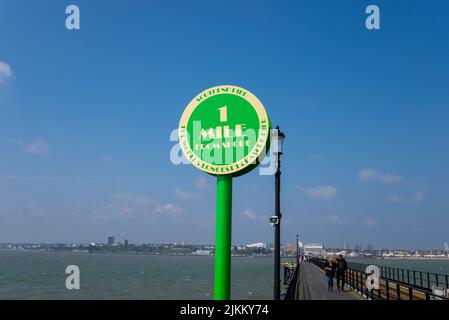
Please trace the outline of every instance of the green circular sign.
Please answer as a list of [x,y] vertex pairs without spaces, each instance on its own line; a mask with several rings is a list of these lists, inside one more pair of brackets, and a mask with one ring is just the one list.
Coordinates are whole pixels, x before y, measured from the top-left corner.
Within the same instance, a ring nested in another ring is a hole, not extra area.
[[265,109],[257,97],[247,90],[236,86],[224,85],[207,89],[196,96],[187,106],[181,118],[179,126],[179,139],[180,145],[187,159],[195,166],[201,170],[214,175],[232,174],[236,176],[247,172],[257,165],[268,149],[271,124]]

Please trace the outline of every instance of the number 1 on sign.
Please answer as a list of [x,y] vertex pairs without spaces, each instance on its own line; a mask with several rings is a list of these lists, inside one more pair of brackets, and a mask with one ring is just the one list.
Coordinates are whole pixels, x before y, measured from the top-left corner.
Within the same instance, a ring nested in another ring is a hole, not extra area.
[[220,112],[220,122],[227,122],[227,106],[224,106],[218,109]]

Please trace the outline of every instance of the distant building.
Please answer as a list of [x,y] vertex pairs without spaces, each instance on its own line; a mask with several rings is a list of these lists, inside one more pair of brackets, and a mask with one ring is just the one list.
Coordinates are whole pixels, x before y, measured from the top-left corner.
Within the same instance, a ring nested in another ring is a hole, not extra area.
[[356,252],[361,252],[362,250],[362,245],[360,244],[355,244],[354,249]]
[[267,247],[268,246],[264,243],[254,243],[252,244],[247,244],[246,247],[249,248],[262,248],[266,249]]
[[88,250],[89,252],[93,252],[97,249],[96,244],[97,243],[91,242],[89,245]]
[[197,250],[192,253],[195,255],[209,255],[211,254],[210,250]]
[[127,239],[124,239],[124,246],[127,247],[128,247],[129,243]]
[[112,246],[115,242],[115,237],[113,236],[108,236],[107,240],[107,244],[108,246]]
[[347,251],[349,250],[349,245],[345,243],[346,244],[343,244],[342,250]]
[[325,255],[325,249],[323,244],[319,243],[314,243],[316,244],[305,244],[304,247],[304,255],[313,256],[321,256]]
[[284,253],[289,254],[295,254],[296,256],[297,251],[297,247],[296,243],[294,244],[288,244],[283,247],[283,249]]
[[367,247],[367,251],[373,251],[374,250],[374,246],[372,244],[368,244]]

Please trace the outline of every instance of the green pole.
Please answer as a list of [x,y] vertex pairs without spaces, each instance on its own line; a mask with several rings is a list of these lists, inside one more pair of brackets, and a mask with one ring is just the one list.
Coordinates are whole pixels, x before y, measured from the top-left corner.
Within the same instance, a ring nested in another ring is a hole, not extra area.
[[214,296],[214,300],[229,300],[230,298],[231,261],[231,238],[232,216],[232,175],[217,175],[217,191],[216,214],[216,231],[215,254]]

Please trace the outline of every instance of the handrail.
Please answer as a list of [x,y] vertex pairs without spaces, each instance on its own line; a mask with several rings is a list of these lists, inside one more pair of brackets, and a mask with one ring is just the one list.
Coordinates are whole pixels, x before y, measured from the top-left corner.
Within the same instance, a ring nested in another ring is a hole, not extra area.
[[295,300],[296,298],[296,291],[299,273],[300,264],[296,264],[296,267],[293,275],[290,281],[286,291],[283,296],[283,300]]
[[[420,286],[416,286],[413,284],[383,276],[385,273],[381,274],[379,280],[382,280],[383,288],[368,290],[365,283],[367,278],[370,274],[365,274],[366,267],[362,269],[363,264],[353,263],[348,262],[348,268],[345,275],[345,282],[349,287],[363,295],[369,299],[378,300],[393,300],[391,299],[400,300],[405,295],[407,295],[409,300],[413,300],[416,296],[416,293],[420,294],[426,300],[447,300],[448,298],[434,294],[431,288],[428,288]],[[310,261],[322,269],[325,267],[325,259],[311,258]],[[352,267],[355,264],[358,268]]]
[[[381,277],[391,280],[410,285],[412,285],[417,288],[426,289],[431,290],[433,283],[436,287],[444,286],[445,289],[449,289],[449,275],[430,272],[407,269],[394,267],[382,266],[378,266],[379,268]],[[369,264],[350,262],[349,260],[348,265],[354,269],[363,272]]]

